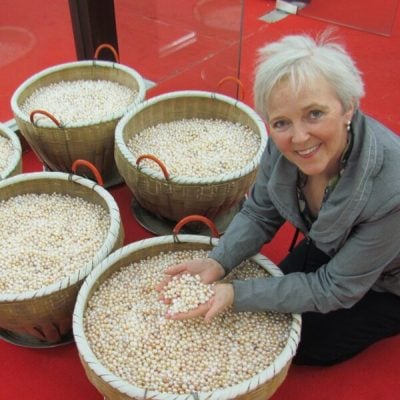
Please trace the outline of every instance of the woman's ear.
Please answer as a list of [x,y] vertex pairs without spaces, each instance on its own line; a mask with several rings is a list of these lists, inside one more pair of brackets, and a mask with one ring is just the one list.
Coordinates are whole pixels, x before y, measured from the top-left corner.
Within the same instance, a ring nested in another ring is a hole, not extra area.
[[352,101],[348,109],[346,110],[344,115],[346,119],[346,121],[351,121],[354,114],[356,107],[355,108],[355,103],[356,102]]

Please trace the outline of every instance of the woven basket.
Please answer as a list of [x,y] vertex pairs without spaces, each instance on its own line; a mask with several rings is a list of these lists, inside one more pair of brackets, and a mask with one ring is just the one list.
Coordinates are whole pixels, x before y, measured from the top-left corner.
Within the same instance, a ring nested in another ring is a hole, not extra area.
[[0,171],[0,181],[7,178],[22,173],[22,149],[20,141],[17,135],[10,129],[6,126],[0,122],[0,135],[10,140],[15,151],[9,163],[6,168]]
[[105,258],[113,251],[122,246],[124,234],[118,207],[114,199],[105,189],[89,180],[76,175],[57,172],[41,172],[37,173],[21,174],[0,182],[0,201],[6,200],[15,196],[30,193],[58,193],[82,198],[87,201],[101,206],[108,211],[110,218],[110,226],[103,244],[91,261],[69,276],[48,286],[43,287],[38,290],[32,290],[19,293],[0,293],[0,329],[13,333],[21,344],[51,344],[62,342],[67,336],[71,336],[72,320],[72,314],[78,292],[84,278]]
[[[138,92],[136,99],[128,109],[143,100],[145,96],[145,86],[143,78],[133,69],[117,63],[92,60],[94,61],[81,61],[62,64],[46,69],[34,75],[19,86],[12,96],[11,105],[16,121],[22,134],[38,157],[49,170],[56,171],[71,172],[70,167],[76,159],[84,159],[94,164],[97,169],[103,177],[106,183],[114,179],[118,172],[115,165],[114,156],[114,133],[117,123],[124,113],[116,114],[108,119],[93,124],[78,126],[61,126],[48,127],[38,126],[31,122],[31,116],[23,112],[20,107],[35,90],[62,81],[89,80],[104,80],[116,82]],[[94,179],[90,171],[83,171],[89,178]]]
[[[133,109],[123,117],[117,125],[115,137],[115,159],[119,172],[132,192],[139,205],[154,215],[173,221],[178,221],[186,216],[196,214],[203,215],[213,220],[220,214],[233,208],[241,202],[255,179],[262,153],[266,144],[267,138],[265,125],[261,119],[252,109],[241,102],[227,96],[201,91],[179,91],[158,96],[145,101]],[[143,166],[137,167],[138,160],[126,146],[130,139],[147,127],[187,118],[218,119],[240,123],[252,129],[261,139],[260,146],[256,154],[250,163],[239,170],[228,174],[206,178],[178,176],[171,176],[167,178],[163,171]]]
[[[205,249],[210,249],[218,240],[199,235],[172,235],[148,239],[133,243],[118,250],[105,259],[86,279],[79,292],[74,312],[73,327],[75,341],[78,349],[81,362],[90,381],[108,400],[150,399],[159,400],[186,400],[190,399],[209,400],[239,399],[244,400],[265,400],[270,398],[284,380],[286,376],[299,342],[301,323],[301,316],[293,314],[289,337],[285,347],[272,364],[263,371],[250,379],[234,386],[206,393],[193,393],[182,395],[163,393],[136,387],[116,376],[100,363],[92,351],[85,335],[83,321],[86,308],[89,300],[98,287],[114,273],[130,264],[141,260],[147,257],[157,255],[162,252]],[[252,259],[274,276],[282,275],[281,271],[270,261],[262,255],[256,255]]]

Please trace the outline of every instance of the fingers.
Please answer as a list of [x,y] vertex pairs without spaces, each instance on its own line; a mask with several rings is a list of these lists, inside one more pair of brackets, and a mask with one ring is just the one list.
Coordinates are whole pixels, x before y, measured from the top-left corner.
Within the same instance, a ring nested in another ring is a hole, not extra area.
[[159,292],[162,292],[167,284],[172,280],[172,276],[170,275],[166,275],[163,280],[155,286],[155,290]]
[[234,296],[233,286],[230,284],[218,284],[215,289],[215,295],[210,300],[210,306],[208,311],[205,315],[205,322],[209,322],[216,316],[225,310],[233,304]]
[[182,320],[194,318],[200,316],[201,316],[207,313],[209,306],[207,303],[205,303],[196,308],[184,313],[168,314],[167,314],[166,318],[173,320]]
[[173,301],[169,298],[166,298],[163,294],[162,292],[161,292],[158,297],[158,300],[164,303],[165,304],[171,304],[172,302]]
[[176,265],[173,265],[169,267],[168,266],[164,272],[166,275],[162,281],[158,284],[156,285],[155,290],[161,292],[163,291],[165,287],[171,280],[173,276],[181,274],[184,272],[187,272],[185,264],[180,264]]
[[187,265],[184,263],[180,263],[182,264],[173,265],[166,268],[165,273],[165,274],[173,276],[174,275],[180,274],[184,272],[187,272]]
[[210,301],[211,305],[208,311],[205,315],[205,322],[209,323],[212,319],[223,311],[226,307],[223,302],[219,301],[214,296]]

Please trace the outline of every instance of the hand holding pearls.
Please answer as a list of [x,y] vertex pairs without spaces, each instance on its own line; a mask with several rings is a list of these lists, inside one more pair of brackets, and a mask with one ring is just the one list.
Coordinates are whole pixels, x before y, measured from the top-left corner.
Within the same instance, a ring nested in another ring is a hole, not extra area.
[[202,283],[199,275],[182,274],[173,276],[171,280],[167,284],[164,290],[164,297],[170,300],[167,316],[176,319],[182,319],[187,314],[191,315],[190,311],[196,312],[200,305],[207,305],[207,304],[214,294],[212,285]]

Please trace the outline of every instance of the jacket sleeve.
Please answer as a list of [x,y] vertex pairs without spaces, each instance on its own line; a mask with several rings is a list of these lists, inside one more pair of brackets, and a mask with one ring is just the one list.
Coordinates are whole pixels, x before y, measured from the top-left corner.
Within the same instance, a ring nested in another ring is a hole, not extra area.
[[[256,311],[269,310],[281,312],[292,312],[299,313],[313,311],[325,313],[342,308],[350,308],[373,286],[389,264],[394,265],[396,260],[400,269],[399,243],[400,233],[400,208],[398,207],[378,218],[357,225],[344,245],[328,263],[320,268],[314,273],[292,273],[284,276],[243,281],[234,281],[234,311]],[[396,204],[400,203],[399,198]]]
[[270,139],[262,156],[258,173],[254,184],[250,191],[249,195],[244,204],[242,209],[233,219],[225,233],[219,241],[218,245],[210,253],[210,257],[219,262],[224,268],[226,272],[230,271],[244,260],[256,254],[266,242],[270,241],[284,221],[270,200],[267,189],[270,176],[273,166]]

